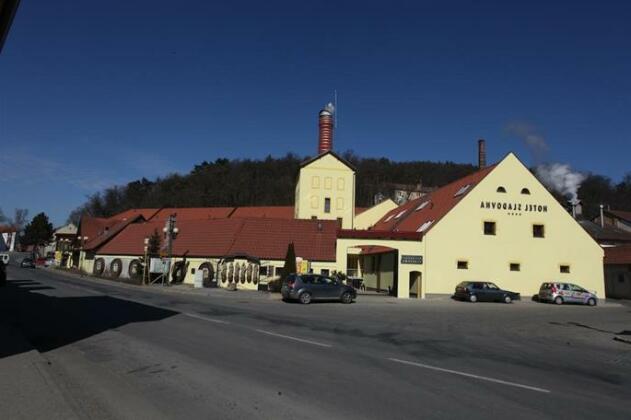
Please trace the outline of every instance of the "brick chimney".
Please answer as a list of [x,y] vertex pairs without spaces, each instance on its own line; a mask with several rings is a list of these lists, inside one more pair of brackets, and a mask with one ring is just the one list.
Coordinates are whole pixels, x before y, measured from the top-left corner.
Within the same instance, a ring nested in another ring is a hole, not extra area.
[[319,132],[318,151],[318,155],[332,150],[333,145],[334,113],[334,108],[333,104],[329,103],[320,111],[319,116]]
[[478,142],[478,167],[481,169],[487,166],[486,153],[486,147],[485,140],[483,139],[479,139]]

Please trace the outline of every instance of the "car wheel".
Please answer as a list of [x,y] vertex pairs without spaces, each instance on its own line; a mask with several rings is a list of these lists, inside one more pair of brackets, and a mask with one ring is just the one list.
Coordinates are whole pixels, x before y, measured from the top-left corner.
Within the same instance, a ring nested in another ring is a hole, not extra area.
[[303,304],[307,304],[311,303],[312,298],[311,293],[307,292],[303,292],[299,297],[300,302]]
[[558,296],[554,299],[554,303],[558,305],[559,305],[563,304],[563,298],[559,296]]
[[343,303],[348,304],[352,303],[353,299],[353,297],[351,293],[349,292],[344,292],[341,297],[342,304]]
[[476,295],[470,295],[469,297],[469,301],[473,303],[477,302],[478,300]]
[[504,303],[509,304],[512,302],[512,298],[508,295],[506,295],[503,300],[504,300]]
[[596,306],[596,300],[594,298],[590,298],[589,300],[588,298],[587,304],[590,306]]

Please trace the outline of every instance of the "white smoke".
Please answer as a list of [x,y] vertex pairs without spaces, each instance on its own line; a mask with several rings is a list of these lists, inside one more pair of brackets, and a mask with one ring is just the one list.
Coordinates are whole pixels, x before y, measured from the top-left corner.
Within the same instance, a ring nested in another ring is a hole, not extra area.
[[578,172],[574,172],[568,164],[555,163],[551,164],[539,165],[536,169],[537,176],[542,183],[569,198],[572,203],[578,203],[578,190],[581,184],[586,178],[586,176]]
[[536,126],[527,122],[519,121],[513,121],[506,124],[504,128],[504,133],[510,137],[515,137],[522,141],[532,155],[535,164],[545,161],[550,149],[543,135]]

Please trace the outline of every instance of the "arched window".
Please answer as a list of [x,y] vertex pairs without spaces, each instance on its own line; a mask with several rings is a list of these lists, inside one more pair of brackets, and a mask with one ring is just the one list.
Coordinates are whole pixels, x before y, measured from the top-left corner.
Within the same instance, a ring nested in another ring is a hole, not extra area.
[[530,192],[528,188],[522,188],[521,193],[522,194],[526,195],[530,195]]
[[506,193],[506,189],[502,186],[499,186],[496,191],[499,193]]

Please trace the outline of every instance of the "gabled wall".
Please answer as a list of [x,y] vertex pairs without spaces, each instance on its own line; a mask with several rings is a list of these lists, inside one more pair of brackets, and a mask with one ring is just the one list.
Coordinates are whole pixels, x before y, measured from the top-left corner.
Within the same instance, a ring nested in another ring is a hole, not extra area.
[[[426,247],[425,264],[427,293],[453,293],[455,287],[460,281],[471,280],[493,281],[502,288],[519,292],[527,296],[536,294],[541,283],[551,281],[568,281],[597,292],[599,297],[604,298],[603,251],[600,247],[513,154],[509,154],[499,165],[477,185],[444,217],[425,236]],[[496,222],[496,236],[490,236],[483,233],[484,221]],[[545,238],[533,238],[533,224],[544,224]],[[457,260],[468,261],[468,270],[457,269]],[[520,263],[520,271],[510,271],[509,263]],[[560,273],[560,265],[570,265],[570,273]],[[530,190],[530,195],[521,194],[522,187]],[[506,188],[506,193],[496,192],[499,186]]]
[[[308,219],[315,218],[325,220],[331,220],[342,219],[342,227],[349,229],[353,227],[353,223],[355,203],[355,174],[353,170],[330,153],[323,155],[301,168],[298,183],[296,187],[295,208],[295,214],[297,219]],[[325,198],[330,199],[330,212],[325,211]]]

